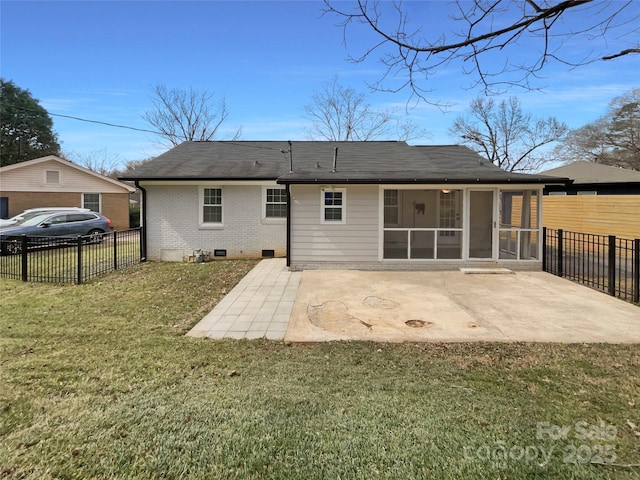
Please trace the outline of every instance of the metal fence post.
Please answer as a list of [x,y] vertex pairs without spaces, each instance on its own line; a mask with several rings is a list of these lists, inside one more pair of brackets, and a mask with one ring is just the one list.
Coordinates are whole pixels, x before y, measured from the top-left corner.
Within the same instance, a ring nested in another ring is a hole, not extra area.
[[547,257],[546,259],[547,251],[547,227],[543,227],[543,231],[542,252],[542,270],[547,273]]
[[83,279],[82,272],[82,265],[83,261],[82,256],[82,237],[78,235],[77,240],[77,284],[81,284]]
[[113,266],[114,270],[117,270],[118,266],[117,257],[117,231],[113,231]]
[[25,235],[21,235],[21,265],[22,271],[21,273],[22,281],[27,282],[28,280],[28,237]]
[[615,296],[616,266],[616,237],[613,235],[609,235],[608,238],[608,293],[613,296]]
[[563,250],[563,230],[558,228],[557,233],[557,275],[563,278],[564,274],[564,270],[563,265],[564,261],[563,259],[564,255]]
[[139,250],[139,260],[142,261],[146,261],[145,255],[146,256],[145,248],[144,244],[145,242],[143,228],[145,227],[138,227],[137,232],[138,236]]
[[633,302],[640,303],[640,238],[634,239],[633,247],[634,269],[633,267],[634,274],[632,279],[633,291]]

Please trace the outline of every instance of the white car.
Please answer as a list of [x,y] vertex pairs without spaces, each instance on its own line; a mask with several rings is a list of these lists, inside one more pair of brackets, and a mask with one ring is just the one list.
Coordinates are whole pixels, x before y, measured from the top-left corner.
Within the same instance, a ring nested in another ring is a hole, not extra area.
[[15,216],[8,219],[0,219],[0,228],[14,225],[20,222],[46,212],[67,211],[73,211],[88,212],[91,210],[86,208],[74,207],[41,207],[39,208],[28,209]]

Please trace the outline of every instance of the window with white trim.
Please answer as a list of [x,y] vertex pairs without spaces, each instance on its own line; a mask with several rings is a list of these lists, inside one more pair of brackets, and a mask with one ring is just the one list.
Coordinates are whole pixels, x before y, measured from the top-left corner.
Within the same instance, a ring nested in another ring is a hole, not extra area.
[[264,189],[265,193],[265,202],[264,219],[284,219],[287,215],[287,200],[286,189],[282,188],[274,188],[270,187]]
[[346,189],[322,189],[321,192],[322,196],[321,201],[322,208],[321,209],[322,215],[321,219],[322,223],[345,223],[345,203]]
[[222,188],[211,188],[207,187],[202,189],[201,204],[201,224],[222,224]]
[[101,193],[82,193],[82,207],[90,210],[96,212],[101,212]]

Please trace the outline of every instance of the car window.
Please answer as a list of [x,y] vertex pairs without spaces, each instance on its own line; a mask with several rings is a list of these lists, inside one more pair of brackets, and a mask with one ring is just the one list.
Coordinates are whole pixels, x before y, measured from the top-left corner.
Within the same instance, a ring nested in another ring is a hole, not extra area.
[[68,214],[67,217],[67,221],[72,222],[83,221],[90,220],[95,218],[94,216],[90,214],[85,214],[79,213],[77,214]]
[[[50,213],[44,213],[46,214],[42,214],[23,220],[20,224],[20,226],[32,226],[37,225],[41,222],[47,219],[50,215]],[[16,224],[15,224],[11,226],[16,226]]]
[[65,214],[63,215],[56,215],[47,220],[46,223],[53,225],[67,222],[67,215]]
[[24,222],[37,216],[42,216],[44,212],[26,212],[28,213],[23,213],[16,216],[11,219],[9,219],[15,221],[14,225],[19,225],[24,223]]

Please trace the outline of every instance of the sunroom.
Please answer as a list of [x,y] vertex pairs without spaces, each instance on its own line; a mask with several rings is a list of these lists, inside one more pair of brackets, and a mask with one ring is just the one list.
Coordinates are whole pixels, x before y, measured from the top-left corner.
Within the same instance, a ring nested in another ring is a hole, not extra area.
[[500,186],[472,187],[447,185],[439,188],[419,186],[381,186],[381,215],[383,222],[381,237],[381,260],[407,262],[452,261],[519,261],[539,262],[541,257],[541,244],[540,201],[542,190],[538,185],[510,188]]

